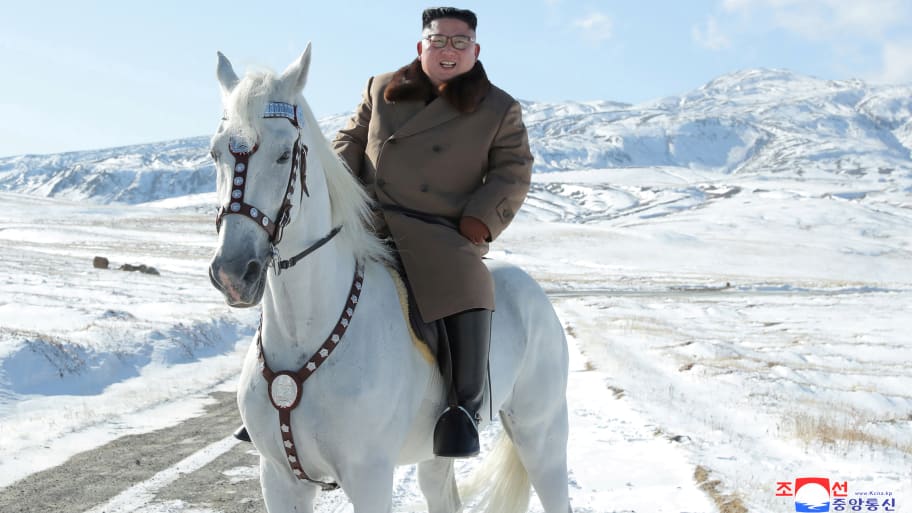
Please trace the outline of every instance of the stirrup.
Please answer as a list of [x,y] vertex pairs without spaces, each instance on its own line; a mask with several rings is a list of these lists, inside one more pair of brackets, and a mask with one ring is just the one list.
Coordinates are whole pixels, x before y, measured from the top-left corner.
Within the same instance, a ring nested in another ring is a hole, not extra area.
[[480,451],[480,447],[477,423],[477,417],[461,406],[454,407],[448,407],[438,418],[434,431],[433,439],[435,455],[440,457],[465,458],[476,456]]
[[241,425],[233,434],[234,437],[239,440],[245,442],[251,442],[249,434],[245,426]]

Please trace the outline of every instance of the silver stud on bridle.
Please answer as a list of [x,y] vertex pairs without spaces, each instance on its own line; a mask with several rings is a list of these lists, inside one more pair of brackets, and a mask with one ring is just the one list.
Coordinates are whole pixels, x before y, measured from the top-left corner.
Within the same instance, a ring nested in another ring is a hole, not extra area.
[[268,102],[262,118],[284,118],[289,120],[298,132],[292,151],[292,159],[286,191],[281,204],[274,219],[264,215],[260,209],[245,202],[246,182],[245,174],[249,169],[249,159],[259,149],[258,141],[251,142],[248,138],[237,136],[229,137],[229,150],[235,161],[233,168],[231,199],[228,204],[219,207],[216,218],[216,228],[218,233],[224,216],[233,214],[242,215],[252,220],[266,232],[272,247],[272,262],[277,276],[282,269],[289,268],[333,238],[342,227],[336,227],[327,235],[294,257],[287,260],[281,260],[277,246],[282,238],[285,226],[290,222],[291,216],[292,201],[297,173],[300,169],[301,183],[300,199],[309,194],[306,183],[306,159],[309,148],[300,141],[303,127],[303,112],[299,106],[281,102]]

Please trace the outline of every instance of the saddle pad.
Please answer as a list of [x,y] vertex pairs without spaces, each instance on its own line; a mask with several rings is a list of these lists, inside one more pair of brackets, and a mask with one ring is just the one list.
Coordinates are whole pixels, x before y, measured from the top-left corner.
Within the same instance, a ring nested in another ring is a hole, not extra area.
[[401,269],[387,266],[387,269],[396,287],[404,318],[408,320],[407,324],[412,341],[418,350],[429,363],[437,363],[437,358],[439,351],[440,333],[444,328],[441,321],[435,321],[431,323],[424,322],[421,317],[406,278]]

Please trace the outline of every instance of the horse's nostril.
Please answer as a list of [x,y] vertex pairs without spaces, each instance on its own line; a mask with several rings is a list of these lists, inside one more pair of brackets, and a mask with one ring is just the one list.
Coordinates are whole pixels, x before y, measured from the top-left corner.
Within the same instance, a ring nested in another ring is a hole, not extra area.
[[254,261],[250,261],[247,266],[247,269],[243,277],[244,282],[249,283],[256,281],[259,277],[261,273],[261,266],[258,262]]

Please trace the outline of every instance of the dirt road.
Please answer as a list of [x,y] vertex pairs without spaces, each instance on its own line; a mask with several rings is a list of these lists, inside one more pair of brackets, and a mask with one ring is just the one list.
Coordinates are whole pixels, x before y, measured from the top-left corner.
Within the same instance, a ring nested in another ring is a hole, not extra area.
[[234,394],[220,393],[215,396],[217,403],[209,407],[206,414],[168,428],[140,435],[125,436],[96,449],[78,454],[62,465],[30,476],[0,490],[0,513],[122,513],[141,511],[166,512],[170,510],[217,511],[224,513],[265,513],[255,467],[259,460],[250,444],[235,442],[229,435],[240,423]]

